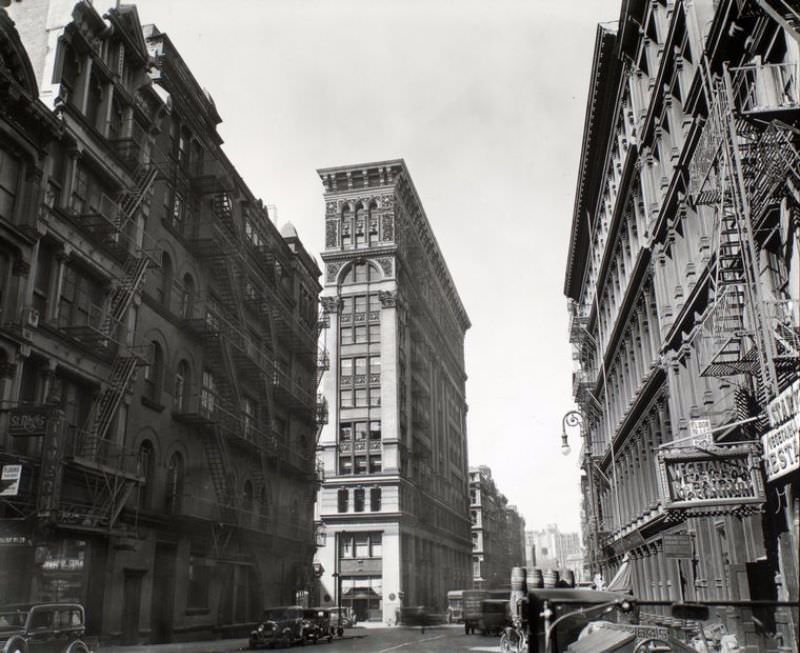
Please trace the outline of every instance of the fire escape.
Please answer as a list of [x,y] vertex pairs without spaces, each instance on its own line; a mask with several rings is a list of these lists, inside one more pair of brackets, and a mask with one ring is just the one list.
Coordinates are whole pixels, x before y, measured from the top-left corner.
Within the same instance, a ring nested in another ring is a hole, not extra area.
[[141,205],[150,191],[157,174],[156,168],[151,162],[139,164],[129,160],[133,182],[130,188],[122,190],[113,201],[102,195],[97,208],[88,207],[72,213],[72,218],[85,232],[121,264],[123,272],[115,281],[107,304],[94,321],[78,325],[59,325],[60,330],[75,341],[100,353],[113,357],[108,378],[98,394],[85,424],[81,429],[69,435],[65,457],[71,469],[83,474],[88,496],[75,500],[68,498],[62,500],[58,519],[60,523],[83,529],[122,532],[116,526],[117,520],[134,487],[143,482],[140,455],[124,448],[109,437],[120,405],[135,378],[137,367],[144,362],[141,354],[124,342],[127,315],[136,295],[141,289],[148,269],[157,265],[156,248],[148,246],[145,233],[136,234],[136,216]]
[[757,379],[757,391],[761,399],[776,396],[786,374],[797,365],[800,350],[795,306],[789,302],[766,298],[759,276],[759,248],[779,220],[783,197],[797,196],[800,189],[800,157],[798,153],[798,130],[789,124],[800,116],[800,98],[795,68],[791,64],[753,64],[723,70],[723,76],[713,79],[706,74],[706,93],[708,100],[708,117],[698,144],[691,176],[694,204],[715,207],[712,305],[705,315],[699,331],[698,354],[702,375],[721,377],[749,374]]

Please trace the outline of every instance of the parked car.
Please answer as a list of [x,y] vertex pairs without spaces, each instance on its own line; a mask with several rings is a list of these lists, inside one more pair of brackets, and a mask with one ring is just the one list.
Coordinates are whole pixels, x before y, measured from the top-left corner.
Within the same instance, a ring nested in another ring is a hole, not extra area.
[[329,608],[330,616],[330,623],[332,631],[341,637],[345,628],[353,627],[356,623],[356,619],[349,607],[344,607],[340,608],[336,607]]
[[262,615],[261,621],[255,629],[251,632],[249,640],[249,648],[254,649],[266,647],[283,646],[290,646],[304,641],[304,627],[303,608],[299,606],[284,606],[265,609]]
[[83,638],[85,631],[85,613],[82,605],[75,603],[38,603],[0,607],[0,647],[4,653],[90,653],[90,648]]
[[334,634],[334,630],[331,626],[330,611],[325,608],[309,608],[303,610],[303,637],[305,641],[310,641],[314,643],[321,639],[326,639],[331,642]]

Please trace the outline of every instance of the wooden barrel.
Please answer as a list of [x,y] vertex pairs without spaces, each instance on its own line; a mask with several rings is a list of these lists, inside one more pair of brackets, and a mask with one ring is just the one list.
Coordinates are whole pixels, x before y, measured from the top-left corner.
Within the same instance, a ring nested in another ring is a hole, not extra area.
[[535,568],[528,574],[527,579],[527,588],[529,592],[535,589],[543,588],[544,584],[542,570],[537,568]]
[[526,569],[523,567],[513,567],[511,571],[511,592],[524,592],[526,589]]
[[565,570],[560,570],[560,576],[563,584],[564,584],[568,587],[575,587],[575,575],[573,570],[567,569]]
[[557,570],[549,569],[544,571],[543,578],[543,584],[544,588],[554,588],[558,586],[559,580],[559,573]]

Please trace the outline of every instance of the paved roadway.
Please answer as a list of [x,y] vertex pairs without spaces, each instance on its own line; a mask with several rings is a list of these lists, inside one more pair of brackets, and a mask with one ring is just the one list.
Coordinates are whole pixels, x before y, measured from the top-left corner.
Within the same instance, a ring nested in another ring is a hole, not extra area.
[[[494,636],[465,635],[462,625],[428,627],[423,634],[419,628],[396,627],[390,628],[364,628],[346,629],[343,639],[336,639],[331,643],[323,642],[313,645],[272,650],[333,653],[499,653],[499,638]],[[197,653],[232,653],[247,650],[247,640],[237,639],[179,644],[127,647],[118,646],[101,648],[98,653]]]

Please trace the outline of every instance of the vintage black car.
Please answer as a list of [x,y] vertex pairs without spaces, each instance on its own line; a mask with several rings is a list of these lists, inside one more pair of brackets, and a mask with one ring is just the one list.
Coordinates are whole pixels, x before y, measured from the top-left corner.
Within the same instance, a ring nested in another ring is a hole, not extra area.
[[310,641],[314,643],[322,639],[327,639],[328,643],[332,641],[334,634],[334,630],[331,625],[330,610],[323,608],[309,608],[303,610],[303,636],[305,641]]
[[304,643],[304,627],[303,608],[299,606],[283,606],[265,609],[262,615],[261,621],[255,629],[250,633],[249,642],[249,648],[253,649],[278,646],[290,646],[296,643]]
[[3,653],[90,653],[90,648],[83,638],[85,630],[85,613],[82,605],[75,603],[55,603],[24,604],[0,607],[0,645]]

